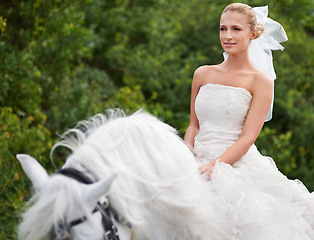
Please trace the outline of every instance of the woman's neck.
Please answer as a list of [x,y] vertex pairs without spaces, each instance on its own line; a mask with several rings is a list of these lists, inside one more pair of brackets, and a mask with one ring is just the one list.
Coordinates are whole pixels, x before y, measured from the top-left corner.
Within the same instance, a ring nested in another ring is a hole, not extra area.
[[248,52],[244,52],[242,53],[232,54],[228,55],[228,57],[226,61],[224,63],[224,67],[229,71],[241,71],[245,70],[252,69],[253,66],[249,58]]

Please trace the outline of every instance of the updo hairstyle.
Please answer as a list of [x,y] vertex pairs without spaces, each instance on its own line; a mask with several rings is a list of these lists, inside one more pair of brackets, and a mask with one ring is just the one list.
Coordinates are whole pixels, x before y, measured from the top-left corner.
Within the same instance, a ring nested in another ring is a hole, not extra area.
[[257,34],[255,38],[255,39],[261,36],[264,30],[264,28],[263,24],[257,22],[256,14],[253,9],[253,8],[246,4],[240,3],[234,3],[229,5],[223,10],[222,14],[229,11],[233,12],[237,12],[245,15],[246,17],[247,15],[248,24],[250,25],[251,31],[255,31],[253,30],[257,29]]

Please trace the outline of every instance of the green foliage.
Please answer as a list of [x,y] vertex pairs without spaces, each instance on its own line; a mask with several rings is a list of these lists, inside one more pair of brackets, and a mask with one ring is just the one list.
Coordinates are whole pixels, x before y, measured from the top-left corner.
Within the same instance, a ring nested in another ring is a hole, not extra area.
[[16,112],[20,112],[20,114],[24,114],[28,111],[31,112],[37,107],[40,102],[40,96],[41,88],[36,83],[36,74],[37,68],[33,65],[32,58],[29,54],[21,52],[15,51],[15,49],[4,42],[0,40],[0,57],[2,60],[3,64],[0,65],[1,76],[0,87],[0,106],[11,106]]
[[[24,199],[28,197],[29,183],[15,158],[16,153],[24,152],[36,157],[47,169],[54,170],[48,158],[52,144],[57,140],[59,134],[83,119],[109,108],[121,107],[129,114],[141,108],[157,116],[178,129],[182,136],[189,121],[190,87],[194,70],[202,64],[216,64],[222,61],[222,52],[218,37],[219,14],[230,1],[178,0],[169,1],[159,0],[53,0],[49,1],[35,0],[1,1],[0,6],[0,106],[0,164],[2,177],[0,184],[0,220],[2,224],[0,228],[0,239],[16,239],[15,231]],[[273,121],[266,124],[256,143],[262,154],[271,156],[277,164],[279,169],[289,177],[301,179],[310,189],[314,190],[314,153],[312,145],[314,135],[313,58],[313,0],[269,0],[269,16],[280,22],[286,29],[289,39],[284,45],[286,51],[273,53],[277,79],[275,83],[275,100]],[[262,0],[245,1],[252,6],[266,5]]]
[[130,114],[140,109],[142,109],[156,116],[158,116],[163,119],[164,118],[170,114],[172,114],[166,111],[165,111],[160,103],[148,103],[154,100],[153,98],[158,94],[154,95],[153,94],[151,101],[147,101],[147,100],[144,95],[143,96],[142,90],[140,85],[136,85],[131,88],[127,86],[123,87],[120,88],[117,92],[112,98],[108,100],[106,104],[107,108],[119,108],[123,109],[127,113],[125,114]]
[[[269,156],[275,158],[277,165],[281,168],[280,170],[286,173],[291,173],[295,170],[296,166],[296,159],[292,157],[292,152],[290,147],[292,143],[292,133],[289,131],[285,133],[279,134],[276,129],[272,129],[266,126],[261,133],[257,141],[257,144],[261,153]],[[269,148],[269,145],[274,146],[271,148]]]
[[61,80],[59,86],[55,86],[54,90],[48,98],[48,101],[53,104],[49,110],[48,115],[48,121],[47,123],[53,132],[63,131],[67,128],[76,126],[77,121],[85,119],[99,112],[103,112],[105,108],[104,104],[110,97],[114,95],[116,91],[116,87],[105,72],[97,69],[86,68],[79,70],[70,77],[72,78],[65,78]]
[[37,157],[41,163],[45,161],[44,157],[47,153],[48,148],[52,146],[50,131],[44,126],[46,118],[39,110],[35,111],[33,115],[26,116],[21,119],[16,113],[15,115],[10,107],[2,107],[0,110],[0,168],[3,174],[0,180],[0,219],[1,223],[0,230],[0,239],[16,239],[16,224],[18,223],[20,214],[24,203],[24,199],[28,197],[29,181],[23,173],[15,156],[18,153],[24,153],[31,152],[33,156]]
[[[166,111],[171,109],[171,114],[167,115],[165,120],[181,129],[185,128],[189,118],[188,114],[190,87],[193,71],[200,65],[208,61],[204,55],[217,56],[209,61],[216,64],[221,57],[221,51],[217,44],[212,46],[215,39],[210,37],[210,29],[217,29],[219,14],[216,5],[212,4],[195,11],[200,3],[199,1],[169,1],[153,1],[149,4],[127,1],[122,1],[121,4],[96,5],[99,10],[102,6],[103,10],[93,11],[93,15],[89,15],[88,22],[98,23],[97,32],[102,35],[105,40],[101,41],[96,47],[94,63],[107,69],[117,82],[118,86],[131,86],[140,85],[142,93],[150,104],[160,103]],[[211,21],[213,15],[217,15],[216,22]],[[210,50],[214,50],[216,54],[209,54]]]
[[314,153],[312,145],[314,133],[313,123],[314,119],[314,99],[313,94],[314,90],[313,79],[313,59],[314,49],[311,44],[304,44],[304,40],[310,41],[312,39],[301,29],[295,29],[292,31],[289,27],[287,32],[291,39],[285,45],[286,51],[282,54],[275,55],[277,65],[280,72],[276,75],[281,76],[276,81],[275,106],[274,119],[277,119],[272,123],[272,127],[281,133],[291,132],[291,139],[288,147],[291,155],[279,161],[287,162],[292,160],[295,161],[295,169],[287,172],[291,178],[299,178],[304,181],[310,189],[314,189],[312,176],[314,164]]
[[2,34],[5,30],[6,28],[6,19],[4,19],[1,15],[0,18],[0,29]]

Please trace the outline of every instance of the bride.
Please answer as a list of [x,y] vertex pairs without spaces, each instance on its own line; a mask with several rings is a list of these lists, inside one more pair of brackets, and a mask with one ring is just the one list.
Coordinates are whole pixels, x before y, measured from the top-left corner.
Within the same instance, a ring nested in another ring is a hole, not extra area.
[[[254,144],[265,122],[271,119],[275,73],[272,64],[271,50],[284,49],[278,42],[287,40],[286,35],[281,25],[267,17],[268,7],[252,8],[246,4],[234,3],[226,7],[222,13],[220,21],[220,41],[225,53],[225,61],[221,64],[210,66],[201,66],[195,71],[192,84],[191,95],[190,123],[184,138],[186,143],[197,156],[201,164],[200,170],[205,178],[210,179],[209,184],[210,190],[218,197],[217,203],[226,213],[232,234],[229,239],[253,240],[264,239],[278,240],[283,239],[314,239],[314,197],[300,181],[287,179],[283,174],[279,172],[274,162],[270,157],[262,156],[257,149]],[[266,32],[268,27],[274,32]]]

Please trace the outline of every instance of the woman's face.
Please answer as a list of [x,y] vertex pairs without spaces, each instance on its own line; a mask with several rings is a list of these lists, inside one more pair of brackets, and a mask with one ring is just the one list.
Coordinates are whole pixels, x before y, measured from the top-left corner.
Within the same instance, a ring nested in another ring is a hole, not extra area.
[[241,13],[231,11],[227,11],[221,15],[220,24],[220,41],[222,46],[226,53],[231,54],[235,54],[243,51],[247,51],[250,41],[255,33],[251,31],[250,26],[247,21],[247,19],[245,15]]

